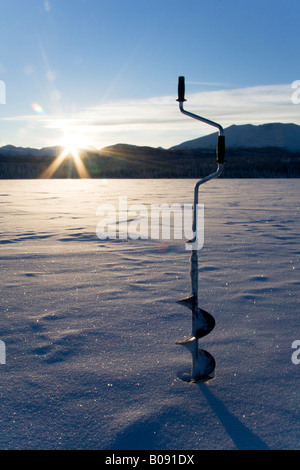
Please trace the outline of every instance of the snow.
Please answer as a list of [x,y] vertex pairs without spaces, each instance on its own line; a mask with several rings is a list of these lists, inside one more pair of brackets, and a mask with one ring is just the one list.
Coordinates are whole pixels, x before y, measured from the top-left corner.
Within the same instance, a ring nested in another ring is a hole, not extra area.
[[299,416],[300,399],[299,378],[300,366],[292,362],[292,343],[299,339],[299,257],[300,251],[299,180],[214,180],[201,187],[199,202],[205,204],[205,243],[199,254],[199,305],[215,317],[216,327],[209,335],[199,341],[199,346],[213,355],[216,361],[216,377],[209,382],[198,384],[187,383],[179,379],[181,371],[192,365],[189,350],[175,343],[189,336],[191,329],[191,312],[174,302],[190,293],[189,264],[190,252],[185,250],[185,240],[99,240],[96,235],[97,207],[104,202],[116,204],[117,197],[127,195],[129,204],[192,203],[194,180],[14,180],[1,182],[1,317],[0,340],[6,344],[6,364],[0,364],[0,415],[1,449],[148,449],[152,450],[227,449],[300,449]]

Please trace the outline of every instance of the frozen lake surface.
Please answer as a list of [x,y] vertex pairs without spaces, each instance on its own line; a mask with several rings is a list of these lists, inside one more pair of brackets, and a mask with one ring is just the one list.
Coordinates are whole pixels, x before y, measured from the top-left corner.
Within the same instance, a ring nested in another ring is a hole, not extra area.
[[205,242],[199,256],[199,304],[216,319],[216,328],[198,343],[216,359],[216,378],[203,384],[188,384],[178,378],[179,371],[191,364],[189,351],[174,343],[189,336],[191,328],[191,313],[174,302],[190,293],[189,264],[190,252],[185,251],[185,240],[98,240],[96,228],[100,218],[95,214],[99,205],[105,203],[117,204],[119,196],[128,196],[128,204],[193,203],[193,180],[2,180],[0,193],[1,311],[0,340],[6,344],[6,364],[0,364],[0,449],[124,449],[177,450],[190,449],[299,449],[300,366],[292,362],[292,343],[299,339],[300,180],[240,180],[220,179],[205,184],[200,191],[199,202],[205,205]]

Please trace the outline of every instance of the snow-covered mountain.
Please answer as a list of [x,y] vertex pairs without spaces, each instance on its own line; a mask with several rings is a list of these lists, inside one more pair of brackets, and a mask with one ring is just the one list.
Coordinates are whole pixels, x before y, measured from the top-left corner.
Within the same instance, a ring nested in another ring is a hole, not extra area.
[[[233,125],[225,129],[226,147],[229,148],[266,148],[270,147],[283,148],[293,151],[300,150],[300,126],[295,124],[271,123],[260,125],[253,125],[249,124],[245,125]],[[217,137],[217,133],[212,133],[212,134],[202,137],[184,142],[182,144],[172,147],[172,149],[180,150],[191,149],[208,149],[216,147]]]

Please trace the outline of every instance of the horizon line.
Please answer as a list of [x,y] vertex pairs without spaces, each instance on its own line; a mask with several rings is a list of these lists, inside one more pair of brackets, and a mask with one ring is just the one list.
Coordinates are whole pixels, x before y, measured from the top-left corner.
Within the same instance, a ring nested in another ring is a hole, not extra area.
[[[207,134],[197,137],[193,139],[185,140],[179,144],[173,145],[170,147],[157,146],[153,146],[145,144],[132,144],[124,142],[118,142],[100,147],[98,148],[94,146],[90,145],[86,147],[82,146],[77,147],[79,150],[92,151],[100,151],[107,148],[119,145],[123,145],[135,147],[147,147],[155,149],[160,149],[169,150],[175,147],[177,147],[184,143],[199,139],[201,139],[218,133],[216,130]],[[6,147],[11,147],[25,149],[37,150],[41,150],[57,148],[65,148],[66,146],[62,144],[47,145],[42,147],[32,147],[27,145],[24,147],[19,145],[11,144],[7,144],[0,146],[0,150]],[[300,128],[300,125],[293,122],[286,123],[282,122],[275,121],[273,122],[268,122],[260,124],[254,124],[250,123],[244,124],[232,124],[223,129],[225,130],[234,127],[239,127],[250,126],[257,127],[275,124],[285,125],[292,125],[296,126]]]

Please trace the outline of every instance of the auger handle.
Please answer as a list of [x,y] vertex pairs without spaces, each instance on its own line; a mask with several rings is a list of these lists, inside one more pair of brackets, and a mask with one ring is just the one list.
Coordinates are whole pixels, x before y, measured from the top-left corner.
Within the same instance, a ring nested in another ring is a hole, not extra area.
[[184,95],[185,97],[185,78],[184,76],[180,76],[179,78],[178,76],[178,99],[175,101],[182,102],[186,101]]
[[223,165],[225,162],[225,140],[224,131],[223,127],[219,124],[215,122],[187,111],[183,108],[183,102],[186,101],[184,97],[185,95],[185,77],[181,75],[178,79],[178,99],[175,101],[178,101],[180,110],[183,114],[212,126],[218,128],[219,133],[216,152],[217,156],[217,163]]
[[223,135],[219,135],[218,138],[216,153],[217,157],[217,163],[223,165],[225,162],[225,136]]

